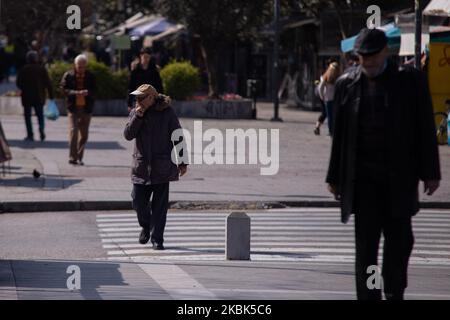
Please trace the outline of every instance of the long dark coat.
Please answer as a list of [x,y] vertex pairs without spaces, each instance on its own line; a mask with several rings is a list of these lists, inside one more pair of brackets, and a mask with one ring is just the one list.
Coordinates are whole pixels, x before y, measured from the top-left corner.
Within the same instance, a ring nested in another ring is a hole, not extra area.
[[[392,212],[397,217],[414,216],[419,210],[418,185],[420,180],[441,180],[438,150],[431,98],[427,82],[423,73],[410,67],[403,67],[399,68],[389,63],[386,72],[388,72],[386,87],[387,92],[388,122],[387,126],[388,144],[387,148],[388,156],[388,168],[386,185]],[[329,167],[326,182],[337,186],[340,194],[341,217],[342,223],[347,223],[353,211],[355,180],[356,157],[359,113],[362,92],[361,77],[361,66],[340,77],[337,82],[334,101],[335,115],[334,133]]]
[[18,88],[22,91],[21,98],[23,106],[32,106],[35,104],[44,105],[47,97],[48,92],[48,99],[53,99],[53,90],[51,82],[47,71],[45,67],[39,64],[35,63],[36,64],[28,64],[23,67],[19,72],[16,82]]

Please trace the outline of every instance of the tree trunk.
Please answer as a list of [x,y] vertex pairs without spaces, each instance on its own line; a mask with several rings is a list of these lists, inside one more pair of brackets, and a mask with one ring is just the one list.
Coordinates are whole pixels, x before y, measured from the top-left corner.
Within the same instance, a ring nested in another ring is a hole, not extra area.
[[216,48],[212,48],[212,46],[206,45],[202,43],[201,50],[202,48],[202,55],[205,62],[206,69],[208,78],[208,97],[211,99],[219,99],[218,89],[217,70],[216,66],[217,56],[217,52]]
[[342,13],[340,9],[339,5],[336,0],[333,0],[332,2],[336,10],[336,12],[338,20],[339,28],[341,33],[342,39],[346,39],[347,38],[345,29],[343,21]]

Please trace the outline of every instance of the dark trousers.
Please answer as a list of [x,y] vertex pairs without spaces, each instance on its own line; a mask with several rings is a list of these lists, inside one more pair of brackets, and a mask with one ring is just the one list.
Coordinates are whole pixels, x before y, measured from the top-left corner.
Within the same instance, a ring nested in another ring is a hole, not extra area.
[[333,123],[334,119],[333,114],[333,101],[329,101],[325,102],[325,109],[328,120],[328,126],[330,135],[334,134],[333,133]]
[[409,259],[414,245],[414,239],[411,221],[411,217],[397,218],[392,217],[392,212],[390,212],[389,203],[385,186],[381,183],[357,183],[355,197],[355,226],[356,260],[355,268],[356,276],[357,298],[361,300],[381,300],[381,290],[376,288],[370,290],[366,282],[374,273],[366,271],[369,266],[378,265],[378,252],[381,233],[384,237],[382,276],[386,298],[397,299],[402,299],[404,291],[407,286],[407,272]]
[[[133,208],[137,213],[139,223],[142,228],[146,228],[151,230],[151,241],[158,244],[163,244],[164,240],[164,232],[168,208],[169,192],[169,183],[163,183],[165,184],[145,185],[133,184],[132,199]],[[153,194],[153,196],[150,203],[150,199]]]
[[321,113],[318,119],[318,122],[321,124],[323,124],[327,117],[326,109],[325,104],[321,99],[319,99],[321,106]]
[[27,133],[27,137],[29,138],[33,138],[34,133],[33,135],[32,116],[32,112],[33,108],[34,108],[37,119],[38,117],[39,130],[42,135],[44,132],[45,126],[45,122],[43,112],[43,105],[39,103],[33,103],[35,104],[30,104],[24,105],[24,115]]

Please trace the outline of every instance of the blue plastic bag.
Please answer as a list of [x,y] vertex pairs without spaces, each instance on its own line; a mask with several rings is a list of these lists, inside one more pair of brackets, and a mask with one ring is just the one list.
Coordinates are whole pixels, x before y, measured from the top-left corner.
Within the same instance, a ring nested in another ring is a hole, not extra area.
[[54,121],[58,119],[60,115],[58,108],[54,100],[49,100],[44,110],[44,116],[48,119]]

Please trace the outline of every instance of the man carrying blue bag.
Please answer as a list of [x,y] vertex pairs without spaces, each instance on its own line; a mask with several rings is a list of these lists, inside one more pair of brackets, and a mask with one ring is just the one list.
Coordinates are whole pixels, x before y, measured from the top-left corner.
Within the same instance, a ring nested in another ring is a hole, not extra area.
[[39,57],[36,51],[29,51],[26,56],[27,64],[20,71],[17,78],[17,86],[21,91],[22,104],[24,108],[24,114],[27,133],[26,141],[30,142],[34,141],[34,137],[31,117],[33,108],[38,119],[39,128],[41,141],[44,141],[46,137],[45,132],[44,105],[48,94],[48,99],[53,99],[53,88],[46,68],[39,63]]

